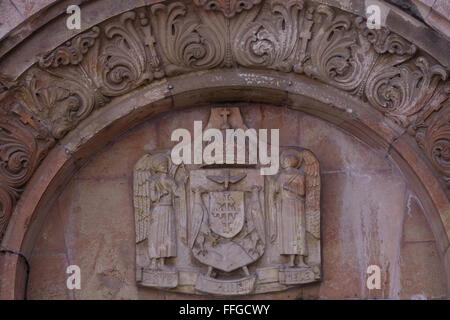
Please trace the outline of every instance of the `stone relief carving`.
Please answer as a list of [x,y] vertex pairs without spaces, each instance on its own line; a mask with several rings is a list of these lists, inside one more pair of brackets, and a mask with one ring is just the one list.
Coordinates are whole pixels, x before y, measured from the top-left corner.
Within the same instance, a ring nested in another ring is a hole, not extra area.
[[[264,186],[264,182],[257,169],[249,169],[245,170],[239,169],[200,169],[191,171],[190,182],[194,193],[192,210],[191,214],[192,218],[191,245],[193,256],[199,261],[208,267],[206,274],[200,274],[195,289],[203,292],[220,294],[221,282],[215,276],[215,269],[228,273],[239,269],[244,276],[232,281],[224,277],[229,286],[234,286],[238,288],[241,284],[245,284],[236,294],[245,294],[251,292],[256,278],[254,274],[250,274],[248,266],[259,259],[264,254],[265,244],[265,234],[263,204],[264,195],[260,193]],[[218,184],[219,180],[224,180],[228,175],[232,180],[238,176],[235,183],[225,184]]]
[[[223,43],[223,26],[219,26],[213,29],[208,28],[199,22],[197,18],[188,15],[188,10],[185,4],[179,2],[175,2],[168,5],[160,4],[151,7],[152,17],[154,21],[158,42],[162,56],[165,61],[165,69],[168,75],[173,75],[187,72],[193,69],[207,69],[217,67],[222,62],[225,51],[225,46]],[[220,22],[211,22],[215,24]]]
[[[282,169],[275,177],[261,175],[258,166],[240,165],[173,165],[167,151],[156,151],[141,158],[134,168],[134,207],[136,220],[137,280],[140,285],[196,294],[241,295],[281,290],[293,286],[320,280],[320,175],[319,162],[311,151],[296,147],[283,148],[280,161]],[[205,128],[215,128],[220,130],[246,128],[238,108],[216,108],[211,110],[211,117]],[[228,122],[224,125],[224,113],[233,121],[233,125]]]
[[422,148],[434,167],[439,173],[447,188],[450,187],[450,100],[450,83],[438,89],[435,94],[429,102],[429,106],[412,128],[410,128],[410,134],[414,135],[418,144]]
[[319,240],[320,236],[320,179],[319,164],[316,158],[310,151],[293,148],[282,151],[280,163],[281,169],[277,177],[271,183],[270,205],[271,215],[271,242],[279,238],[280,246],[280,250],[282,254],[289,256],[289,267],[306,267],[305,259],[308,255],[308,250],[306,236],[307,231]]
[[38,63],[39,67],[32,70],[22,79],[23,89],[29,97],[28,107],[41,119],[46,122],[55,138],[61,138],[96,108],[101,107],[112,97],[122,95],[134,89],[147,81],[153,81],[164,76],[156,50],[154,37],[145,8],[121,14],[117,19],[100,27],[96,26],[75,38],[50,54],[41,57]]
[[36,64],[21,76],[16,83],[4,75],[0,75],[0,100],[14,98],[23,105],[26,113],[44,125],[55,139],[60,139],[98,108],[104,106],[110,99],[131,91],[138,87],[161,78],[205,69],[239,67],[258,69],[269,69],[300,74],[311,77],[345,91],[361,99],[404,128],[416,138],[433,167],[446,177],[450,175],[436,157],[436,152],[442,156],[441,148],[435,149],[432,137],[436,131],[435,118],[439,116],[435,106],[439,92],[448,99],[448,93],[442,94],[442,88],[448,85],[448,71],[407,41],[386,29],[367,30],[364,19],[315,1],[297,0],[282,1],[278,0],[194,0],[154,4],[135,9],[112,18],[80,34],[51,52],[41,55]]
[[5,101],[0,110],[0,241],[4,233],[15,204],[19,198],[25,185],[31,177],[34,171],[47,152],[49,148],[53,145],[54,141],[48,133],[37,121],[26,112],[22,104],[15,101]]
[[405,127],[409,126],[414,116],[423,109],[425,104],[431,97],[440,81],[447,79],[447,72],[441,67],[436,65],[431,66],[426,58],[419,56],[415,61],[398,66],[391,66],[387,63],[376,66],[373,70],[374,74],[369,77],[367,81],[366,94],[367,98],[375,107],[391,117]]
[[[104,47],[100,55],[101,73],[103,86],[101,86],[102,93],[107,96],[115,96],[123,94],[137,87],[145,81],[151,81],[156,78],[161,78],[164,74],[160,68],[159,58],[156,53],[155,42],[146,12],[141,9],[138,14],[134,11],[124,13],[119,17],[119,21],[114,21],[104,27],[106,38],[110,40]],[[139,18],[138,26],[136,26],[136,18],[137,14]]]
[[[69,69],[64,72],[54,72],[44,75],[38,70],[34,73],[29,75],[24,81],[28,84],[19,90],[22,97],[33,112],[46,123],[54,137],[58,139],[62,137],[90,114],[97,105],[105,102],[104,98],[96,95],[88,80],[76,69]],[[82,83],[79,78],[87,80]]]
[[[123,94],[143,84],[160,78],[198,70],[238,66],[250,68],[261,68],[304,74],[346,91],[368,102],[375,108],[402,126],[407,127],[413,123],[438,87],[447,79],[447,71],[421,52],[412,44],[386,29],[371,30],[366,27],[364,19],[313,1],[295,0],[285,1],[277,0],[217,1],[195,0],[194,3],[177,1],[166,4],[157,4],[127,12],[85,32],[41,59],[39,65],[46,70],[62,69],[66,73],[67,66],[74,65],[81,69],[74,79],[82,79],[95,89],[87,93],[97,98],[99,107],[107,98]],[[82,120],[76,118],[71,120],[72,124],[66,124],[67,129],[59,130],[57,135],[62,135]],[[49,112],[56,112],[57,107],[51,104]]]
[[[176,226],[175,221],[186,215],[185,180],[179,181],[175,180],[179,166],[172,165],[168,152],[158,152],[154,154],[146,155],[139,160],[135,167],[134,174],[134,204],[136,224],[136,239],[138,254],[141,260],[139,263],[147,267],[142,270],[147,282],[159,287],[169,287],[177,285],[177,271],[167,266],[166,261],[171,258],[177,256]],[[181,207],[175,207],[175,197],[179,197],[181,201]]]
[[71,64],[76,65],[82,62],[84,56],[88,51],[95,43],[100,34],[100,28],[96,26],[90,30],[73,39],[49,54],[45,56],[40,57],[39,64],[43,67],[58,67]]

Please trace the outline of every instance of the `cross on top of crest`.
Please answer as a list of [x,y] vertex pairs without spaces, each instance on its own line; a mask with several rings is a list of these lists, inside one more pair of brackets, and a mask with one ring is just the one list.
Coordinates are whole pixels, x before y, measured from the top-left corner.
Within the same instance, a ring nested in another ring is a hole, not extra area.
[[221,129],[230,129],[231,127],[230,123],[228,122],[228,118],[231,114],[231,111],[227,108],[225,108],[221,110],[219,114],[223,119],[223,123],[221,127]]

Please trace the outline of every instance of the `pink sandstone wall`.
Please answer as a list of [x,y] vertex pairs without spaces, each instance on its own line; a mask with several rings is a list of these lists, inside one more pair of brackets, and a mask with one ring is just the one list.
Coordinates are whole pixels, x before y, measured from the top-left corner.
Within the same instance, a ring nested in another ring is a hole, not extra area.
[[[283,292],[253,296],[257,298],[289,299],[376,298],[418,298],[437,299],[446,297],[446,286],[443,263],[437,252],[434,239],[417,198],[409,189],[400,171],[386,155],[374,150],[330,124],[305,114],[285,108],[259,105],[240,105],[247,126],[254,128],[280,128],[281,145],[298,145],[312,150],[321,162],[322,178],[322,250],[323,282]],[[46,219],[31,258],[31,271],[29,287],[29,299],[157,299],[196,298],[196,296],[182,295],[135,286],[134,220],[132,202],[132,169],[137,160],[150,150],[171,147],[170,134],[175,128],[192,128],[194,120],[208,121],[209,108],[198,108],[168,114],[144,123],[112,142],[80,170],[62,192]],[[80,266],[82,274],[81,290],[70,291],[66,287],[66,267],[73,264]],[[366,287],[367,267],[372,264],[380,265],[382,272],[382,289],[369,291]]]

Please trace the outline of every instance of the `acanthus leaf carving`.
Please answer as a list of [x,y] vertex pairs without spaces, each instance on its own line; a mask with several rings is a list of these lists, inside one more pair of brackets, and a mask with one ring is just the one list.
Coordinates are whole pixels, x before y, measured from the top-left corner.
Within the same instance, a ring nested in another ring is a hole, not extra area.
[[15,205],[21,194],[24,187],[31,177],[35,170],[50,148],[54,144],[54,140],[45,128],[28,113],[21,103],[16,101],[6,103],[9,105],[2,104],[0,111],[0,241],[5,231]]
[[[267,69],[304,74],[357,96],[413,134],[437,170],[447,177],[447,154],[446,125],[435,119],[435,114],[445,114],[442,93],[438,98],[436,93],[447,78],[447,71],[426,55],[421,54],[415,45],[386,29],[374,30],[368,29],[364,19],[326,5],[302,0],[239,0],[194,0],[193,3],[176,2],[154,4],[126,12],[80,34],[40,59],[37,67],[31,68],[21,80],[22,92],[19,98],[35,117],[48,126],[55,138],[60,139],[111,97],[120,96],[144,84],[161,78],[198,70],[241,66],[246,68]],[[0,100],[10,89],[12,82],[0,75]],[[3,208],[11,207],[15,201],[2,200]],[[3,186],[1,199],[6,199]]]
[[365,19],[361,17],[357,17],[355,20],[355,26],[358,32],[363,39],[359,39],[361,43],[365,41],[371,44],[373,48],[377,54],[387,54],[387,53],[400,56],[412,57],[417,51],[417,47],[413,44],[407,41],[396,34],[392,32],[385,28],[375,29],[370,29],[367,27],[367,23]]
[[411,123],[411,118],[420,112],[424,107],[426,103],[432,96],[440,82],[446,80],[448,75],[445,69],[438,65],[432,65],[427,58],[420,56],[413,61],[398,65],[392,65],[387,61],[377,64],[373,69],[367,81],[365,92],[367,98],[371,105],[378,109],[385,114],[395,120],[404,127],[408,127]]
[[429,102],[426,109],[416,121],[408,130],[411,135],[415,135],[416,140],[419,146],[424,150],[425,154],[433,166],[441,176],[442,180],[450,187],[450,99],[450,82],[440,86]]
[[368,78],[376,65],[380,64],[380,55],[398,63],[408,60],[416,51],[416,47],[384,28],[377,30],[368,29],[364,19],[360,17],[353,18],[336,10],[324,5],[319,5],[316,10],[314,17],[316,28],[310,44],[310,51],[314,52],[307,61],[304,68],[305,74],[361,97],[363,93]]
[[69,131],[75,127],[79,122],[87,117],[97,105],[104,102],[103,97],[96,94],[91,86],[91,82],[82,75],[78,69],[65,69],[63,73],[52,73],[46,76],[46,80],[42,81],[41,75],[42,71],[35,70],[35,73],[28,75],[24,80],[24,85],[20,91],[23,98],[29,101],[27,105],[31,110],[48,124],[54,137],[60,139]]
[[158,35],[159,45],[163,55],[166,60],[166,71],[168,75],[173,75],[186,72],[192,69],[207,69],[216,67],[220,65],[224,58],[225,53],[224,32],[223,28],[208,28],[194,17],[188,14],[188,9],[186,5],[182,3],[176,2],[168,5],[158,4],[151,7],[152,16],[154,17],[155,25]]
[[[102,85],[101,88],[102,93],[107,96],[116,96],[121,95],[137,87],[145,81],[151,81],[156,78],[160,78],[165,75],[160,68],[160,63],[154,47],[154,39],[152,35],[151,27],[144,11],[139,12],[139,23],[142,30],[142,34],[139,33],[136,20],[137,16],[136,12],[131,11],[125,13],[120,16],[118,21],[113,21],[105,26],[105,32],[106,38],[110,40],[104,47],[102,52],[99,57],[101,68]],[[149,59],[147,56],[146,46],[149,51]]]
[[[287,72],[299,67],[295,60],[302,63],[305,58],[306,52],[306,44],[311,36],[310,29],[312,25],[311,16],[312,9],[303,10],[305,5],[303,0],[291,0],[289,1],[274,1],[271,5],[271,19],[264,19],[260,21],[251,22],[247,28],[242,28],[244,32],[238,33],[240,36],[234,37],[233,46],[237,62],[242,66],[259,68],[264,67]],[[233,24],[239,26],[242,24]]]
[[308,76],[319,79],[325,82],[347,91],[351,91],[357,89],[363,80],[363,75],[365,70],[364,59],[370,48],[358,47],[357,42],[357,34],[356,30],[352,29],[352,20],[347,15],[337,14],[335,10],[327,6],[321,5],[317,9],[315,15],[315,22],[319,26],[310,45],[312,54],[310,58],[305,65],[304,71]]
[[450,115],[447,109],[437,115],[427,128],[419,131],[417,136],[427,155],[434,167],[443,175],[443,179],[448,183],[450,180]]
[[82,62],[84,56],[88,51],[95,43],[100,34],[100,29],[98,26],[94,26],[93,28],[88,31],[83,33],[76,37],[72,40],[68,41],[63,45],[59,47],[48,55],[43,56],[39,58],[39,65],[44,68],[50,67],[55,68],[62,66],[69,65],[76,65]]
[[[80,68],[79,73],[94,89],[89,92],[101,106],[105,101],[105,96],[116,96],[126,93],[142,84],[164,76],[163,68],[169,76],[193,71],[222,67],[268,68],[286,72],[302,73],[355,95],[367,101],[378,110],[406,128],[413,122],[437,87],[447,76],[446,71],[424,56],[412,60],[418,49],[406,40],[384,28],[377,30],[368,29],[364,20],[326,5],[316,5],[302,0],[274,1],[215,1],[197,0],[192,4],[174,2],[167,4],[157,4],[124,13],[100,27],[96,26],[60,47],[40,61],[40,66],[65,78],[57,69],[74,65]],[[72,104],[76,104],[74,95],[59,87],[57,97],[71,97]],[[58,132],[58,137],[66,133],[65,129]],[[70,83],[68,87],[72,88],[78,85]],[[93,110],[89,107],[80,109]]]
[[28,101],[28,105],[32,112],[48,124],[55,138],[61,138],[91,113],[94,108],[104,105],[108,99],[99,90],[100,82],[97,73],[97,59],[100,40],[99,38],[102,32],[100,27],[96,26],[81,34],[46,56],[40,58],[38,68],[31,69],[21,82],[21,97]]

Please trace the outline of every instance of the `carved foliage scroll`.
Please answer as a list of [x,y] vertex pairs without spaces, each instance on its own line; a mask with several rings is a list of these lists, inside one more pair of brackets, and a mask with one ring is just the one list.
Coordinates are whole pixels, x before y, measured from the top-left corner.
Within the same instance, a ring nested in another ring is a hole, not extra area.
[[427,57],[417,54],[417,47],[386,29],[372,30],[367,28],[363,19],[324,5],[318,5],[299,0],[281,1],[280,0],[265,1],[263,5],[244,6],[245,10],[237,14],[228,14],[224,11],[228,2],[214,1],[196,1],[197,6],[202,6],[207,10],[200,10],[196,7],[177,2],[168,5],[158,4],[151,7],[158,44],[167,63],[166,70],[169,75],[202,69],[239,66],[251,68],[265,68],[288,72],[303,73],[355,95],[368,102],[375,108],[402,126],[407,127],[414,121],[441,82],[447,79],[447,71]]
[[410,124],[410,119],[421,110],[434,92],[439,82],[448,78],[445,69],[437,65],[430,65],[429,61],[423,57],[419,57],[407,64],[391,66],[387,63],[378,65],[373,69],[373,75],[370,76],[367,83],[366,94],[369,102],[378,109],[395,119],[402,125],[406,127]]
[[428,103],[426,111],[422,113],[414,125],[409,129],[409,133],[415,136],[418,144],[424,151],[433,166],[439,173],[442,179],[449,189],[450,185],[450,84],[441,85]]
[[57,67],[70,64],[75,65],[80,64],[84,56],[88,51],[95,43],[100,34],[100,27],[93,27],[92,29],[84,33],[70,41],[58,48],[48,55],[44,56],[40,58],[40,65],[44,67]]
[[56,127],[51,129],[55,137],[59,138],[76,125],[96,108],[103,105],[108,98],[124,94],[143,84],[161,78],[166,74],[170,76],[198,70],[237,66],[268,69],[305,74],[359,97],[403,127],[408,127],[415,122],[440,84],[447,79],[447,71],[428,57],[419,54],[415,46],[387,29],[371,30],[367,28],[364,19],[324,5],[302,0],[276,0],[218,1],[196,0],[192,3],[178,1],[167,4],[156,4],[127,12],[81,34],[41,59],[39,64],[40,68],[52,76],[50,81],[33,88],[34,82],[30,82],[30,89],[41,109],[45,109],[51,114],[42,114],[41,110],[32,110]]
[[25,185],[29,180],[40,162],[53,143],[53,140],[48,134],[46,130],[40,126],[39,122],[32,118],[18,102],[5,102],[0,110],[0,241],[5,231],[14,206],[21,194]]
[[424,131],[419,131],[418,138],[435,168],[444,175],[445,182],[450,182],[450,114],[448,109],[444,109],[435,116]]
[[170,75],[186,72],[192,69],[207,69],[217,67],[223,59],[225,46],[224,46],[221,28],[208,28],[200,22],[194,17],[188,15],[188,8],[182,3],[177,2],[169,5],[159,4],[151,7],[151,11],[158,37],[158,42],[163,56],[166,60],[166,66],[167,74]]
[[100,57],[102,84],[102,93],[107,96],[114,96],[121,95],[135,88],[141,84],[146,80],[151,81],[156,78],[160,78],[164,75],[159,66],[159,58],[157,57],[154,45],[154,39],[151,32],[149,21],[144,11],[139,11],[139,19],[138,26],[136,26],[136,12],[132,11],[123,14],[119,17],[119,21],[115,21],[105,26],[105,34],[108,41],[104,47]]
[[[41,56],[36,64],[21,77],[16,85],[7,77],[0,75],[0,95],[4,95],[16,86],[17,99],[24,107],[24,111],[48,128],[53,138],[60,139],[98,108],[102,107],[110,99],[127,93],[142,85],[169,76],[205,69],[241,67],[256,69],[269,69],[306,75],[358,97],[410,132],[415,137],[435,168],[445,177],[450,176],[447,155],[448,130],[445,120],[448,106],[444,102],[449,96],[442,90],[449,72],[407,41],[386,29],[374,30],[367,29],[364,19],[315,1],[295,0],[194,0],[190,1],[175,1],[144,6],[112,18],[76,36],[52,51]],[[21,129],[10,129],[11,123],[6,123],[3,132],[12,132],[8,139],[16,137],[18,141],[32,141],[19,134]],[[2,210],[12,206],[2,190]],[[36,148],[24,142],[32,159]],[[11,182],[1,182],[3,186],[9,186]]]

